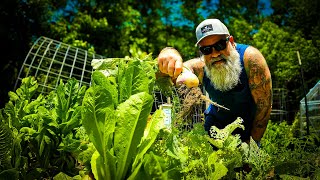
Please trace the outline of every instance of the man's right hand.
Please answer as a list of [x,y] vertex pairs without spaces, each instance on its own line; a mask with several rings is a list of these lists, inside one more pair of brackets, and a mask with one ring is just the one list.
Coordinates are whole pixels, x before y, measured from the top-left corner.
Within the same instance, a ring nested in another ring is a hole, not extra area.
[[172,77],[175,78],[177,78],[180,74],[182,72],[183,66],[182,58],[179,52],[175,49],[171,47],[167,47],[162,50],[158,56],[158,64],[160,72],[167,74]]

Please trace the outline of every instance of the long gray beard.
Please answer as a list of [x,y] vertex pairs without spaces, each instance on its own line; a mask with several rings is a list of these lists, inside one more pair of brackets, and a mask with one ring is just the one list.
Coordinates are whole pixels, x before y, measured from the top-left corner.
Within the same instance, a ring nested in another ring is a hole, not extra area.
[[[242,69],[240,61],[240,56],[238,52],[233,47],[230,53],[230,56],[227,57],[223,55],[220,56],[225,59],[226,63],[224,64],[216,65],[212,63],[208,64],[206,64],[205,69],[206,73],[211,81],[211,83],[216,89],[221,91],[224,92],[230,90],[236,86],[240,81],[240,76]],[[214,61],[215,57],[211,60]],[[200,58],[204,58],[203,56]]]

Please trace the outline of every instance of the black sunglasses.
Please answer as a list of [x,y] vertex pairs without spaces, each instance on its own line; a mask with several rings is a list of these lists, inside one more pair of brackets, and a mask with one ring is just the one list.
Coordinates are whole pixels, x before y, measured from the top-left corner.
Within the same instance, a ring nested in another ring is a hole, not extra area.
[[203,46],[199,48],[202,54],[207,55],[211,54],[213,50],[213,47],[216,51],[220,51],[225,49],[227,45],[227,41],[229,41],[229,37],[225,38],[227,39],[222,39],[217,42],[214,44],[206,46]]

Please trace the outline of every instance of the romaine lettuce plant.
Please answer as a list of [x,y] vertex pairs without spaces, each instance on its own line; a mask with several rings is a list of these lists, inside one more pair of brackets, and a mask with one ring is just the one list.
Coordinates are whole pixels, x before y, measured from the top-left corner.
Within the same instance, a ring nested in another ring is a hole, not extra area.
[[139,176],[141,166],[143,164],[145,155],[156,138],[158,133],[162,126],[158,126],[163,122],[164,115],[161,110],[156,111],[151,118],[151,125],[147,128],[147,120],[150,115],[153,103],[152,91],[155,78],[155,73],[151,64],[152,60],[146,59],[142,60],[136,59],[117,59],[109,59],[93,61],[93,66],[95,70],[92,75],[92,85],[86,92],[83,102],[82,121],[91,141],[94,145],[97,151],[93,154],[91,161],[91,166],[95,179],[134,179]]

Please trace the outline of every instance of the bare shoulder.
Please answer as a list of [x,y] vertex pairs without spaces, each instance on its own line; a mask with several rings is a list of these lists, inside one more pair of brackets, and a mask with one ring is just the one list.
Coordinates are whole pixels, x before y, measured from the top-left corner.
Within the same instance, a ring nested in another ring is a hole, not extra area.
[[271,82],[271,75],[268,66],[264,57],[261,52],[257,49],[251,46],[246,49],[244,56],[244,63],[246,72],[249,79],[250,89],[255,89],[261,86],[272,83]]
[[254,67],[251,65],[255,64],[261,67],[268,68],[266,61],[264,57],[260,51],[254,47],[250,46],[246,49],[246,50],[244,54],[244,63],[247,73],[250,72],[250,69],[248,69]]

